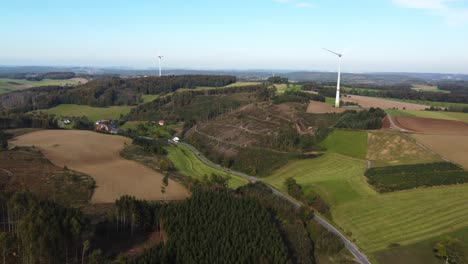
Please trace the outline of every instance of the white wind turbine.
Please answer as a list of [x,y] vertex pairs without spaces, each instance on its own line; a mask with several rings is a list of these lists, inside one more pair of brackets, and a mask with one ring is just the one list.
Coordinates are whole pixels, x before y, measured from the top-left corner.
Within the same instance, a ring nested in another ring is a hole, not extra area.
[[339,62],[338,73],[337,86],[335,103],[335,107],[338,108],[340,107],[340,90],[341,72],[341,59],[343,55],[343,54],[338,53],[325,48],[323,49],[329,52],[338,56]]
[[163,76],[162,75],[161,63],[162,59],[164,56],[158,55],[159,67],[159,77]]

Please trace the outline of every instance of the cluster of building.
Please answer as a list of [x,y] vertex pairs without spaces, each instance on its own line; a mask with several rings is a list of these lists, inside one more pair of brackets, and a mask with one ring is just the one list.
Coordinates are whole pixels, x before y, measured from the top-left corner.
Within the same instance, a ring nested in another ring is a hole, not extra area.
[[104,119],[96,121],[95,126],[96,124],[95,130],[98,131],[104,131],[113,134],[117,134],[119,131],[119,129],[115,124],[114,120],[110,119]]

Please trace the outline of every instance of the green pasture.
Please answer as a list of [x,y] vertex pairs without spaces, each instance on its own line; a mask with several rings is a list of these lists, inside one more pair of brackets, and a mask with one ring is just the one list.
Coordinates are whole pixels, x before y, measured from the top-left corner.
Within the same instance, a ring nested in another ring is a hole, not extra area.
[[39,81],[30,81],[22,79],[16,79],[0,78],[0,94],[13,91],[26,89],[34,87],[54,85],[61,85],[59,86],[68,85],[77,85],[78,83],[77,81],[69,79],[67,80],[56,80],[46,79]]
[[185,175],[194,178],[201,179],[205,176],[209,176],[214,173],[220,176],[226,177],[230,177],[228,184],[230,188],[236,188],[248,184],[247,180],[237,176],[216,169],[209,166],[204,163],[190,150],[186,147],[182,145],[178,145],[176,146],[172,146],[168,148],[168,157],[174,165],[176,169]]
[[115,119],[120,119],[120,115],[125,115],[130,112],[132,106],[114,106],[102,108],[98,107],[93,107],[85,105],[67,104],[62,104],[55,107],[45,110],[40,110],[45,112],[59,116],[65,116],[69,117],[74,116],[78,117],[85,116],[92,121],[98,120],[106,118]]
[[365,159],[367,151],[367,132],[363,131],[341,130],[334,130],[321,144],[328,152],[341,154],[361,159]]

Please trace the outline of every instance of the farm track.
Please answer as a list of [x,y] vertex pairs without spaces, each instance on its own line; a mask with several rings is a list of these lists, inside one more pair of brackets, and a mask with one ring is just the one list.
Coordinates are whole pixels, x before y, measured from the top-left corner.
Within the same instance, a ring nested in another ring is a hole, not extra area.
[[[359,263],[364,264],[371,264],[366,255],[359,250],[357,246],[353,244],[350,240],[331,224],[319,215],[315,214],[312,218],[325,228],[331,232],[337,235],[343,242],[347,248],[353,255]],[[179,143],[185,146],[197,155],[199,159],[207,165],[215,169],[221,170],[246,179],[252,182],[257,182],[258,178],[239,172],[226,169],[219,165],[212,162],[204,156],[194,147],[186,143]],[[274,194],[290,202],[296,207],[300,207],[303,205],[300,203],[271,186],[267,185],[271,190]]]

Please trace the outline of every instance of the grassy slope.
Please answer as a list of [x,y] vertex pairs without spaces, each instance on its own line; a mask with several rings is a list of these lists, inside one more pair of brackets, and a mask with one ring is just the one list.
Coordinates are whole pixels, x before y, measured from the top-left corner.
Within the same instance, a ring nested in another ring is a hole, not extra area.
[[347,202],[376,195],[376,193],[365,181],[363,174],[366,168],[365,161],[342,155],[332,153],[328,153],[315,159],[308,159],[293,161],[276,171],[271,176],[261,179],[267,183],[270,184],[283,191],[286,191],[284,185],[285,178],[294,177],[298,183],[302,185],[305,193],[312,191],[319,193],[331,206],[348,203]]
[[149,94],[147,95],[141,95],[142,100],[143,98],[143,103],[146,103],[151,102],[158,98],[159,98],[160,95],[153,95]]
[[190,177],[198,178],[200,179],[206,175],[208,176],[213,173],[222,176],[226,177],[230,176],[229,187],[236,188],[248,184],[248,181],[244,179],[234,175],[229,174],[225,172],[217,170],[208,166],[201,161],[194,153],[182,145],[178,145],[177,147],[171,146],[168,150],[169,152],[168,157],[177,169],[183,174]]
[[[74,85],[78,84],[78,82],[74,80],[54,80],[46,79],[39,81],[31,81],[19,79],[14,79],[0,78],[0,94],[12,91],[25,89],[33,87],[52,85],[62,85],[69,84]],[[18,83],[16,84],[11,84],[13,83]]]
[[373,252],[387,248],[392,243],[407,245],[450,232],[460,228],[468,227],[468,192],[468,185],[459,185],[409,190],[378,195],[340,205],[332,210],[332,214],[335,221],[346,230],[353,232],[353,237],[362,248],[369,252]]
[[367,151],[367,132],[363,131],[334,130],[322,143],[322,146],[326,148],[328,152],[342,154],[361,159],[365,159]]
[[402,245],[408,245],[451,232],[457,229],[468,227],[468,185],[449,186],[419,189],[383,194],[377,194],[367,183],[364,176],[366,165],[365,160],[342,155],[333,152],[343,152],[349,155],[362,157],[365,152],[361,149],[367,145],[365,132],[337,130],[329,136],[327,144],[329,151],[319,158],[293,161],[262,180],[285,192],[283,181],[289,177],[293,177],[302,185],[305,192],[316,191],[331,205],[331,211],[334,222],[346,232],[352,232],[351,238],[356,239],[356,243],[371,256],[375,252],[385,249],[392,243],[398,243]]
[[438,236],[432,238],[427,240],[410,245],[383,250],[376,253],[376,258],[380,264],[407,263],[418,264],[441,264],[445,262],[441,260],[436,258],[432,253],[433,246],[438,242],[445,239],[450,237],[459,239],[467,244],[468,244],[468,228],[463,228],[453,232]]
[[447,112],[443,111],[427,111],[405,110],[390,110],[386,112],[393,116],[414,117],[429,118],[446,120],[450,120],[466,122],[468,123],[468,113]]
[[93,121],[105,118],[119,119],[121,114],[124,115],[128,113],[131,110],[132,106],[115,106],[104,108],[93,107],[84,105],[66,104],[62,104],[52,108],[45,110],[40,110],[50,114],[54,114],[60,116],[85,116],[89,119]]

